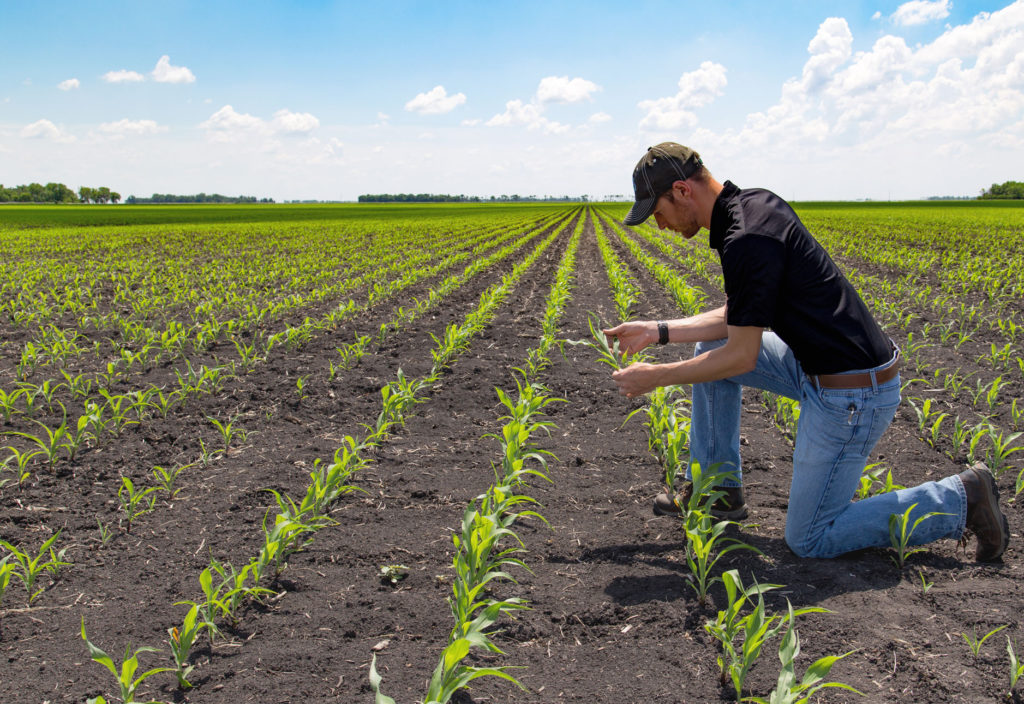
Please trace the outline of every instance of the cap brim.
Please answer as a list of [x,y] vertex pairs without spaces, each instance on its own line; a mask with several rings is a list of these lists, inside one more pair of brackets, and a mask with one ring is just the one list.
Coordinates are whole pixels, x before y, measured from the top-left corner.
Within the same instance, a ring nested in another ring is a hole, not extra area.
[[653,197],[636,201],[623,221],[625,225],[632,226],[640,224],[650,217],[656,205],[657,199]]

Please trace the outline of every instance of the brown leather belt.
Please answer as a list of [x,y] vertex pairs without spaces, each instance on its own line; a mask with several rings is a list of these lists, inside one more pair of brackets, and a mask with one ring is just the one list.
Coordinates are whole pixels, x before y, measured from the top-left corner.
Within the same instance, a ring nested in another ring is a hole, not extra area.
[[[820,388],[843,389],[872,387],[872,372],[863,372],[855,374],[839,374],[809,375],[810,379]],[[882,370],[873,372],[876,384],[882,384],[894,378],[898,375],[900,364],[900,354],[897,348],[893,360],[889,366]]]

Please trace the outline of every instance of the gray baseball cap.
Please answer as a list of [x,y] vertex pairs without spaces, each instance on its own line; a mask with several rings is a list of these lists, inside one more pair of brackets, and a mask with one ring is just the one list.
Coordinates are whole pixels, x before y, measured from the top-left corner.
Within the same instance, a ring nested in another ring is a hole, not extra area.
[[698,154],[690,148],[670,141],[650,147],[634,168],[633,177],[635,202],[623,222],[630,226],[643,223],[654,211],[658,198],[672,188],[673,183],[678,180],[686,180],[699,171],[703,164]]

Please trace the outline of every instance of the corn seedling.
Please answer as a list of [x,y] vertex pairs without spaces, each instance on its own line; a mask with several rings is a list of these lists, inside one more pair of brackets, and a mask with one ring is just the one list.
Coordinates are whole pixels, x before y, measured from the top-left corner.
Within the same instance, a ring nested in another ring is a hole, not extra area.
[[0,469],[10,469],[15,472],[19,487],[23,485],[31,475],[29,464],[33,458],[44,453],[38,450],[22,452],[12,446],[7,446],[6,449],[12,452],[4,461]]
[[211,416],[207,416],[207,420],[211,422],[217,430],[223,443],[222,453],[227,454],[232,442],[236,437],[238,433],[238,429],[233,424],[233,419],[222,423]]
[[16,404],[19,398],[25,395],[25,389],[19,389],[9,392],[0,389],[0,416],[3,420],[4,424],[8,424],[12,416],[16,411]]
[[1004,437],[1004,433],[990,425],[988,435],[992,447],[985,453],[985,461],[991,471],[997,478],[1010,468],[1008,460],[1009,456],[1017,452],[1024,451],[1024,446],[1012,444],[1019,438],[1024,436],[1024,432],[1016,432]]
[[184,618],[181,628],[173,627],[168,630],[168,642],[175,664],[174,672],[181,689],[187,689],[193,686],[187,679],[194,669],[188,660],[192,647],[202,628],[208,625],[199,619],[199,605],[192,605]]
[[926,578],[925,574],[922,570],[918,570],[918,574],[921,582],[922,590],[922,594],[926,596],[933,585],[934,587],[934,582],[929,582]]
[[156,486],[136,489],[135,485],[129,477],[122,476],[121,486],[118,491],[118,500],[127,522],[126,532],[130,533],[135,520],[154,509],[156,500],[154,493],[162,487]]
[[110,523],[104,523],[97,517],[97,523],[100,540],[100,546],[105,547],[113,537],[113,532]]
[[1024,664],[1019,660],[1015,650],[1013,641],[1007,635],[1007,650],[1009,661],[1009,677],[1010,683],[1009,685],[1008,696],[1012,696],[1012,693],[1018,681],[1024,673]]
[[51,473],[55,471],[55,465],[61,448],[65,446],[63,440],[68,431],[66,422],[52,430],[43,423],[34,420],[32,421],[43,428],[45,435],[37,436],[21,432],[13,432],[9,434],[28,439],[40,448],[40,453],[46,460]]
[[60,568],[72,564],[64,561],[64,556],[67,551],[66,547],[58,551],[53,551],[53,546],[62,531],[58,529],[51,537],[44,542],[34,557],[29,553],[4,540],[0,540],[0,544],[10,553],[9,557],[13,559],[13,569],[11,574],[21,581],[26,590],[30,605],[45,588],[36,589],[36,583],[40,575],[45,571],[51,573],[51,578],[55,577]]
[[338,368],[347,370],[355,367],[364,355],[367,347],[372,340],[369,336],[363,335],[357,337],[356,342],[340,347],[336,348],[341,360]]
[[11,577],[14,575],[15,566],[9,562],[13,554],[7,554],[0,561],[0,605],[2,605],[6,590],[9,585]]
[[979,638],[977,634],[977,629],[973,626],[971,635],[964,633],[960,634],[968,646],[970,651],[975,658],[979,657],[981,649],[985,641],[993,635],[1008,627],[1009,624],[1005,624],[990,631]]
[[[740,630],[740,615],[747,601],[768,591],[774,589],[781,588],[781,585],[771,584],[762,585],[756,582],[749,587],[744,587],[738,570],[730,570],[723,573],[722,581],[726,591],[727,600],[726,609],[718,611],[715,621],[707,621],[704,626],[705,631],[717,639],[724,653],[734,642]],[[726,673],[724,657],[719,657],[718,662],[723,679]]]
[[183,470],[194,465],[189,464],[183,465],[177,464],[169,470],[159,466],[154,466],[152,473],[160,488],[164,489],[169,494],[168,501],[174,498],[181,489],[175,487],[176,480]]
[[565,340],[572,345],[583,345],[591,348],[598,353],[598,361],[615,369],[621,369],[637,361],[643,361],[648,358],[641,353],[632,355],[620,349],[618,338],[610,341],[602,331],[602,326],[596,315],[589,313],[588,318],[588,325],[591,335],[591,340]]
[[119,668],[110,656],[90,642],[87,636],[83,615],[81,625],[81,637],[86,644],[92,660],[102,665],[114,676],[118,683],[122,702],[129,704],[136,702],[136,694],[139,688],[146,679],[159,673],[173,671],[173,668],[154,668],[143,673],[136,678],[135,675],[139,667],[138,654],[146,652],[161,652],[157,649],[150,647],[141,647],[132,651],[130,644],[126,648],[124,658]]
[[894,552],[889,556],[901,570],[904,566],[907,558],[916,553],[925,551],[924,547],[911,547],[913,534],[920,524],[926,520],[935,516],[949,514],[938,512],[929,512],[919,516],[911,525],[910,520],[912,511],[918,505],[914,503],[901,514],[891,514],[889,518],[889,526],[890,542]]
[[837,682],[824,682],[835,663],[851,654],[854,650],[838,656],[828,656],[818,659],[808,667],[798,685],[794,663],[800,652],[800,641],[795,626],[795,612],[787,600],[789,615],[781,622],[787,627],[779,646],[779,657],[782,665],[776,686],[767,700],[757,697],[751,697],[743,700],[763,704],[807,704],[818,691],[825,688],[838,688],[864,695],[849,685]]
[[731,520],[714,521],[710,513],[705,513],[701,508],[688,513],[684,521],[684,531],[687,539],[686,560],[691,572],[692,578],[689,583],[694,590],[701,605],[706,604],[708,588],[715,583],[721,581],[721,577],[711,577],[711,571],[718,560],[728,553],[738,549],[747,549],[762,555],[760,550],[737,539],[725,537],[724,533],[730,525],[739,525]]

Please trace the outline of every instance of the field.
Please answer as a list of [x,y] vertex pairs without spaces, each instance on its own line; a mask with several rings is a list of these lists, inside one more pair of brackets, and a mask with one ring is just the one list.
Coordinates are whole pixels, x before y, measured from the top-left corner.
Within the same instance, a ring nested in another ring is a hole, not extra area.
[[[757,550],[719,551],[702,600],[681,519],[651,515],[651,499],[686,456],[687,387],[629,401],[615,392],[609,364],[622,361],[594,345],[590,323],[677,317],[724,303],[718,259],[702,234],[689,243],[649,226],[624,228],[625,204],[432,206],[0,208],[0,656],[0,700],[8,704],[131,700],[198,703],[364,701],[420,702],[729,702],[738,698],[733,679],[718,676],[722,648],[706,625],[730,606],[721,577],[777,587],[763,592],[764,616],[778,629],[788,609],[821,609],[795,617],[800,646],[796,680],[820,657],[843,654],[826,678],[860,690],[823,689],[814,697],[823,702],[995,702],[1024,700],[1024,682],[1010,683],[1024,648],[1022,544],[1024,470],[1024,208],[1001,204],[815,204],[797,209],[904,351],[904,403],[864,472],[864,495],[947,476],[981,460],[995,471],[1013,535],[1003,564],[975,564],[972,543],[938,542],[908,556],[877,548],[827,561],[796,558],[782,539],[798,406],[748,389],[744,404],[744,469],[750,517],[725,534]],[[767,698],[780,675],[779,631],[746,671],[742,695]],[[138,668],[123,686],[86,636],[120,676],[122,660],[137,654]],[[687,346],[650,349],[663,362],[693,353]],[[753,594],[736,616],[757,615]]]

